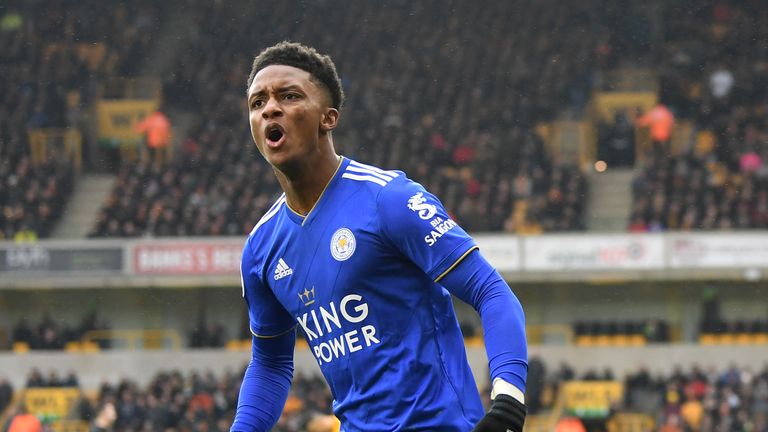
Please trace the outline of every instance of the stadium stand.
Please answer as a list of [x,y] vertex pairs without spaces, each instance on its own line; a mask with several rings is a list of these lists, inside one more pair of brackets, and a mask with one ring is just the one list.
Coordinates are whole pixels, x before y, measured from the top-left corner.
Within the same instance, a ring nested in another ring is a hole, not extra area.
[[[584,7],[550,9],[551,2],[537,3],[513,16],[514,23],[502,18],[505,5],[500,1],[480,11],[460,2],[449,8],[435,2],[417,5],[393,4],[389,13],[380,13],[378,6],[360,3],[329,11],[319,5],[281,6],[264,10],[251,5],[240,11],[215,3],[194,8],[194,25],[190,26],[189,45],[178,52],[177,66],[165,86],[165,104],[190,111],[195,119],[176,160],[170,163],[136,162],[122,167],[114,190],[90,235],[94,237],[126,236],[239,235],[247,232],[272,201],[278,189],[270,170],[255,152],[243,114],[244,79],[255,48],[246,20],[256,15],[274,24],[259,35],[264,45],[283,38],[313,42],[337,59],[349,97],[337,141],[343,154],[370,163],[403,170],[435,192],[466,228],[473,231],[539,232],[583,229],[585,180],[573,162],[560,161],[548,154],[534,128],[537,123],[554,119],[562,109],[585,103],[584,94],[588,93],[592,41],[585,19],[567,19],[587,13]],[[472,16],[490,25],[470,34],[460,32],[460,22],[450,16]],[[446,39],[436,38],[423,22],[444,22]],[[395,13],[410,17],[402,31],[393,32],[389,26]],[[537,27],[557,29],[539,40],[531,40]],[[350,24],[331,34],[318,30],[339,22]],[[314,26],[293,26],[303,15],[318,21]],[[365,33],[360,37],[353,22],[366,21]],[[498,64],[491,68],[485,66],[492,56]],[[375,57],[368,46],[379,43]],[[583,38],[569,38],[572,33],[583,34]],[[582,95],[573,101],[571,93]]]
[[0,61],[4,77],[0,85],[3,101],[0,114],[0,239],[32,240],[49,236],[53,225],[60,216],[72,191],[77,164],[61,142],[55,139],[46,142],[38,152],[31,137],[36,133],[51,137],[59,136],[55,131],[82,128],[88,105],[94,98],[101,82],[108,77],[133,75],[152,39],[154,25],[161,17],[160,9],[145,1],[111,7],[99,1],[70,2],[60,1],[40,7],[34,2],[9,2],[4,5],[0,26]]
[[[574,164],[546,151],[536,125],[566,114],[584,112],[592,87],[603,85],[602,74],[614,68],[657,61],[659,94],[680,122],[692,122],[694,141],[673,158],[660,151],[640,158],[641,174],[636,178],[629,228],[632,232],[678,229],[737,229],[763,227],[768,216],[762,112],[768,69],[762,51],[755,3],[725,2],[703,6],[669,5],[662,8],[662,16],[670,16],[690,6],[696,13],[680,14],[686,19],[662,21],[661,44],[650,44],[649,30],[642,23],[620,29],[621,15],[614,7],[595,13],[588,4],[554,7],[544,1],[522,9],[509,20],[500,1],[479,12],[460,4],[451,6],[391,4],[386,14],[369,5],[358,5],[329,13],[311,5],[237,12],[219,4],[197,4],[188,11],[196,24],[185,29],[185,46],[174,54],[176,67],[165,79],[165,103],[194,117],[193,126],[180,140],[182,155],[165,164],[126,161],[113,192],[90,232],[92,237],[115,237],[243,234],[278,191],[263,161],[254,153],[240,107],[243,80],[254,43],[244,24],[225,34],[217,30],[251,15],[279,23],[260,35],[263,45],[284,38],[315,41],[339,60],[350,97],[339,139],[345,154],[378,165],[402,168],[437,194],[463,225],[473,231],[539,232],[584,229],[585,177]],[[59,4],[44,12],[21,3],[6,14],[2,31],[3,63],[9,64],[4,103],[0,177],[5,185],[1,194],[3,238],[46,237],[65,206],[74,179],[68,159],[50,147],[43,157],[30,157],[28,132],[38,129],[82,126],[84,110],[105,78],[137,75],[155,34],[162,30],[166,11],[147,2],[106,10],[85,1],[73,8]],[[388,17],[402,12],[415,22],[446,22],[445,39],[425,25],[407,25],[405,31],[391,32]],[[625,112],[611,124],[603,124],[599,139],[615,142],[630,138]],[[350,23],[367,16],[364,34],[350,37],[355,25],[343,26],[333,35],[316,34],[323,24]],[[459,36],[457,15],[489,23],[471,35]],[[307,15],[322,21],[316,26],[290,26]],[[680,177],[695,180],[696,194],[681,189]],[[246,177],[260,179],[255,191],[246,191]],[[93,25],[84,26],[75,17],[94,17]],[[375,57],[366,47],[381,43]],[[555,29],[544,36],[536,28]],[[494,57],[494,68],[483,66]],[[62,167],[43,166],[46,160]],[[144,181],[157,186],[142,189]]]
[[[765,37],[765,29],[758,24],[761,16],[759,4],[754,2],[720,1],[692,9],[693,13],[682,14],[665,24],[663,41],[658,50],[660,85],[659,96],[675,114],[678,120],[692,122],[693,130],[691,141],[676,154],[668,147],[663,147],[645,157],[633,185],[634,199],[628,230],[635,232],[674,230],[727,230],[765,228],[768,222],[768,180],[765,112],[768,69],[764,46],[758,41]],[[684,6],[669,6],[670,14]]]

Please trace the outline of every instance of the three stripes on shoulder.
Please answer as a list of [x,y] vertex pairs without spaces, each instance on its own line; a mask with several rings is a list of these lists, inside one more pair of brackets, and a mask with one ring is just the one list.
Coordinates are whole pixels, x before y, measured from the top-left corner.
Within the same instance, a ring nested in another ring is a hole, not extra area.
[[368,181],[384,186],[399,175],[396,172],[383,170],[379,168],[353,161],[350,162],[341,177],[357,181]]

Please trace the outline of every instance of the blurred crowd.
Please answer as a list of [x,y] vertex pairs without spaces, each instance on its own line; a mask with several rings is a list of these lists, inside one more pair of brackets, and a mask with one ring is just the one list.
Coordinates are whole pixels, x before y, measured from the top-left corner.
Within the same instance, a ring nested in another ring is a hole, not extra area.
[[573,324],[573,331],[577,341],[580,336],[629,336],[638,335],[642,337],[645,342],[654,343],[666,343],[671,341],[669,324],[664,320],[657,319],[635,320],[601,320],[578,321]]
[[39,0],[27,1],[4,1],[0,13],[0,66],[3,78],[0,82],[0,240],[30,240],[49,236],[54,223],[60,216],[72,191],[74,179],[72,161],[61,142],[48,142],[42,156],[32,159],[29,132],[42,129],[81,128],[88,104],[97,97],[101,83],[108,77],[134,75],[141,66],[163,13],[156,3],[147,0],[113,5],[96,0],[43,2]]
[[650,157],[641,173],[633,181],[634,200],[629,228],[630,232],[656,232],[668,230],[708,230],[755,229],[768,227],[768,169],[730,168],[713,154],[694,151],[675,157],[656,155]]
[[[57,321],[47,312],[37,324],[32,323],[25,317],[20,318],[12,330],[10,345],[18,342],[26,344],[29,349],[36,350],[63,350],[68,342],[80,342],[88,332],[98,330],[107,330],[111,327],[95,313],[86,314],[77,325],[70,325],[63,321]],[[97,342],[101,348],[110,348],[109,340],[101,340]],[[6,348],[0,346],[0,350]]]
[[[417,2],[356,3],[330,9],[325,2],[284,2],[266,9],[250,3],[234,9],[229,3],[201,2],[187,8],[191,23],[180,36],[187,44],[178,50],[175,71],[166,78],[164,103],[171,109],[183,109],[194,116],[193,125],[172,162],[140,161],[122,166],[115,187],[91,232],[91,236],[241,235],[248,232],[274,200],[279,189],[268,166],[255,151],[245,117],[244,88],[252,57],[262,48],[285,38],[308,43],[333,57],[337,64],[348,98],[334,141],[343,155],[390,169],[401,169],[441,198],[451,214],[469,230],[527,232],[584,229],[585,180],[573,163],[548,156],[535,124],[556,118],[564,109],[580,110],[587,103],[597,39],[590,27],[599,18],[589,4],[568,6],[549,0],[532,4],[492,2],[482,9],[464,2]],[[269,22],[254,36],[253,23]],[[485,25],[464,32],[466,25],[480,22]]]
[[[11,1],[0,13],[0,60],[5,76],[0,86],[0,238],[21,240],[48,236],[72,189],[71,162],[54,148],[41,160],[30,159],[28,131],[40,128],[86,127],[85,110],[109,77],[135,76],[145,71],[160,37],[170,30],[181,43],[171,54],[172,71],[164,76],[164,108],[188,118],[173,160],[145,158],[120,164],[115,186],[90,230],[90,237],[238,235],[248,232],[276,197],[279,188],[270,169],[253,147],[245,117],[244,86],[252,57],[263,47],[284,39],[309,43],[336,60],[348,99],[335,141],[343,155],[389,169],[401,169],[441,198],[452,216],[468,230],[526,233],[584,229],[586,181],[574,162],[544,148],[542,122],[581,117],[594,89],[604,87],[606,72],[625,67],[652,67],[659,77],[659,100],[674,120],[693,123],[693,141],[674,156],[663,138],[639,160],[629,231],[764,228],[768,217],[768,89],[768,50],[761,41],[768,38],[761,1],[723,0],[604,4],[595,0],[565,4],[551,0],[532,3],[491,1],[481,8],[467,2],[409,2],[393,0],[328,8],[328,2],[285,2],[265,9],[255,4],[197,1],[176,9],[174,2],[158,3],[147,0],[110,6],[97,1],[58,1],[39,7],[39,1]],[[638,113],[618,112],[611,123],[601,124],[598,137],[610,166],[634,164],[634,128],[649,124]],[[186,26],[166,27],[170,10],[185,16]]]
[[[87,313],[76,323],[65,320],[55,320],[50,313],[45,313],[38,322],[32,322],[26,317],[20,318],[8,333],[0,326],[0,351],[10,349],[18,342],[25,344],[26,348],[33,350],[64,350],[69,342],[81,342],[85,339],[91,340],[101,349],[115,348],[108,337],[87,337],[88,333],[94,331],[108,331],[113,328],[106,320],[95,313]],[[230,339],[222,322],[214,320],[207,320],[204,313],[199,315],[197,321],[187,333],[186,346],[190,348],[223,348]],[[243,339],[250,338],[247,323],[244,331],[240,334],[235,336]]]
[[693,126],[692,141],[677,155],[671,155],[669,147],[661,147],[647,156],[633,185],[635,196],[628,229],[634,232],[673,230],[753,229],[768,227],[768,121],[768,49],[762,41],[768,37],[764,3],[757,1],[718,0],[705,2],[687,1],[671,3],[665,7],[664,16],[675,18],[665,20],[663,39],[657,54],[656,63],[660,77],[659,99],[674,112],[676,119],[690,121]]
[[531,358],[529,362],[529,375],[526,393],[526,404],[531,415],[546,412],[553,407],[557,397],[558,384],[572,380],[601,381],[621,380],[624,384],[624,398],[612,408],[612,412],[630,412],[650,414],[658,425],[655,430],[663,432],[768,432],[768,364],[759,372],[733,365],[723,370],[702,367],[696,364],[685,367],[678,366],[669,374],[655,374],[645,367],[640,367],[636,372],[617,378],[609,368],[601,371],[589,370],[577,375],[569,365],[561,364],[551,372],[540,358]]
[[[644,367],[623,377],[616,377],[609,367],[601,371],[588,370],[578,374],[565,362],[550,371],[542,358],[532,357],[530,361],[526,399],[529,415],[545,414],[553,408],[558,397],[558,388],[563,383],[571,381],[621,381],[624,385],[624,397],[611,408],[611,413],[626,412],[643,413],[651,416],[656,424],[655,430],[666,432],[768,432],[768,365],[758,372],[733,365],[723,370],[692,365],[685,367],[678,366],[669,374],[656,374]],[[94,422],[106,405],[115,409],[109,427],[115,431],[146,431],[165,430],[188,431],[227,431],[232,422],[242,379],[242,371],[226,371],[218,376],[208,370],[186,374],[176,371],[160,372],[144,387],[127,377],[116,383],[104,382],[92,397],[87,397],[85,391],[73,405],[67,419]],[[327,431],[331,429],[314,428],[329,419],[332,397],[322,377],[296,373],[283,414],[273,430],[278,432]],[[78,387],[77,376],[72,372],[62,379],[52,370],[46,378],[39,370],[32,370],[24,388],[43,387]],[[6,379],[0,376],[0,415],[11,402],[14,389]],[[24,410],[22,405],[11,408],[10,414]],[[487,388],[483,388],[484,402],[488,403]]]
[[[65,419],[95,422],[107,407],[115,411],[105,430],[118,432],[159,431],[228,431],[234,417],[243,371],[226,371],[218,377],[208,370],[202,373],[194,372],[185,375],[178,371],[161,372],[155,376],[147,386],[140,386],[133,380],[127,377],[116,383],[104,382],[92,399],[84,391],[74,404]],[[331,432],[323,429],[314,429],[314,425],[327,418],[331,411],[332,396],[324,380],[318,376],[310,377],[296,372],[283,414],[273,431],[280,432],[316,431]],[[62,380],[52,370],[46,379],[39,370],[33,370],[27,380],[26,388],[43,387],[78,387],[77,377],[72,373]],[[12,399],[13,389],[7,380],[0,375],[0,418]],[[14,415],[28,411],[21,402],[18,407],[11,407],[8,423],[13,421]],[[6,430],[1,424],[0,430]]]
[[706,431],[759,432],[768,431],[768,366],[759,371],[732,366],[724,370],[705,369],[695,365],[687,368],[678,367],[671,375],[663,377],[653,376],[645,368],[625,378],[626,389],[624,406],[629,409],[642,411],[652,408],[661,431],[668,432]]
[[8,154],[3,154],[2,140],[0,140],[0,240],[30,241],[49,236],[55,222],[62,213],[72,189],[73,175],[72,167],[62,155],[62,152],[51,149],[47,154],[46,160],[39,163],[33,163],[28,153],[15,158]]

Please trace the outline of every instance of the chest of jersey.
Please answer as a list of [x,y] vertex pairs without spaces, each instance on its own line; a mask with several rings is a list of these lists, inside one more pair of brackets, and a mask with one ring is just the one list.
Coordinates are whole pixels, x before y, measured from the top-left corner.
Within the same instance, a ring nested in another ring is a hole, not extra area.
[[279,240],[266,260],[267,283],[278,300],[299,325],[318,360],[322,364],[380,343],[379,320],[375,308],[375,299],[381,295],[371,288],[371,279],[376,279],[380,273],[375,264],[384,261],[384,255],[388,253],[375,229],[374,221],[367,209],[358,204],[353,206],[339,204],[303,224],[293,221],[282,225],[275,238]]

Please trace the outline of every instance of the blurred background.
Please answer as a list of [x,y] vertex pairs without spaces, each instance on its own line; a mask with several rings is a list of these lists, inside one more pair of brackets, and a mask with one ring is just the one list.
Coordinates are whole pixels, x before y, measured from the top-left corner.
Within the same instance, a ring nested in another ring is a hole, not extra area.
[[[335,60],[348,100],[333,138],[340,154],[389,169],[401,169],[439,197],[453,217],[476,238],[485,256],[498,268],[525,306],[530,350],[526,431],[768,431],[768,150],[768,5],[759,0],[475,1],[203,1],[6,0],[0,8],[0,430],[227,431],[231,422],[250,346],[246,309],[240,295],[238,268],[243,239],[280,192],[272,172],[255,149],[248,130],[245,84],[253,57],[266,46],[287,39],[312,45]],[[305,343],[297,342],[295,383],[276,431],[325,431],[338,429],[330,411],[331,396]],[[478,387],[487,396],[488,374],[479,318],[469,306],[455,303]]]

